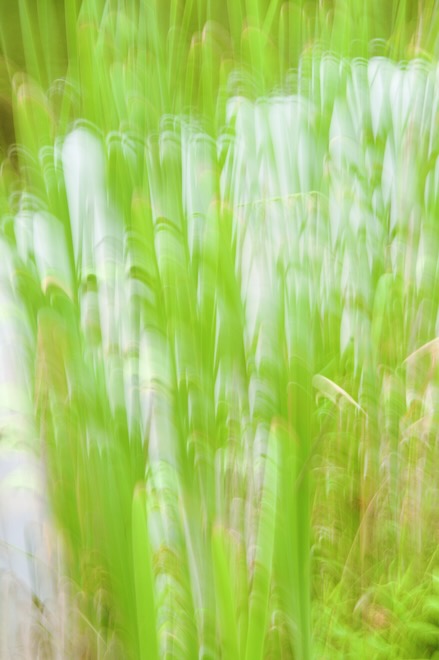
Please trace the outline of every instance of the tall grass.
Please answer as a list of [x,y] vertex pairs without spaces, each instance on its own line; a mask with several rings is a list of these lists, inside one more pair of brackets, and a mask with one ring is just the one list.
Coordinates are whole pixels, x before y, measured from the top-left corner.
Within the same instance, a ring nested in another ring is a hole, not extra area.
[[3,642],[3,656],[118,658],[256,658],[433,657],[439,650],[437,535],[437,411],[438,297],[436,290],[438,184],[436,3],[372,3],[365,17],[357,3],[151,1],[144,3],[64,0],[64,15],[55,2],[18,2],[22,47],[13,48],[6,20],[2,25],[5,106],[11,102],[16,145],[6,150],[1,171],[2,331],[14,350],[0,353],[2,366],[21,363],[22,370],[1,417],[12,436],[18,427],[4,412],[11,409],[31,419],[20,435],[41,459],[60,552],[52,571],[57,593],[41,605],[52,620],[61,601],[68,612],[57,624],[34,618],[53,632],[21,641],[20,632]]

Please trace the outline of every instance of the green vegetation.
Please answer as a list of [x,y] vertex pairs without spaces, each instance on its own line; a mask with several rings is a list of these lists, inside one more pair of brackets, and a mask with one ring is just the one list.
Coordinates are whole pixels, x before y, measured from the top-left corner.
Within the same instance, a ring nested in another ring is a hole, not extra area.
[[[439,658],[438,457],[439,254],[438,9],[435,3],[369,2],[367,13],[359,2],[152,0],[146,2],[75,0],[20,0],[1,24],[0,113],[14,117],[1,136],[4,150],[0,181],[1,250],[6,264],[0,280],[10,293],[0,324],[13,313],[38,432],[35,451],[44,463],[51,508],[62,545],[57,577],[68,598],[68,625],[33,650],[33,657],[274,659],[281,658]],[[23,38],[13,40],[14,20]]]

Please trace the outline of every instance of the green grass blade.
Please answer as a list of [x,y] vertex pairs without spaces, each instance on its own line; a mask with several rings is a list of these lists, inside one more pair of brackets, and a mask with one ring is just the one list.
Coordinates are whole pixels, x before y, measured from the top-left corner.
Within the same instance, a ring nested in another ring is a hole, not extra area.
[[133,496],[132,511],[132,537],[134,576],[135,584],[137,624],[139,647],[139,659],[144,660],[159,658],[159,650],[157,634],[157,624],[151,548],[148,534],[144,486],[137,486]]

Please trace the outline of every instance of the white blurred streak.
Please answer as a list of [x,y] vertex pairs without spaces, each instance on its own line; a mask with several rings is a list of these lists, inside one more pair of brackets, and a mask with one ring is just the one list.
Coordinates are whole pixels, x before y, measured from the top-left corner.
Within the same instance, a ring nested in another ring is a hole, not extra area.
[[14,222],[18,256],[25,262],[26,262],[33,252],[33,227],[32,223],[34,214],[31,210],[21,210],[16,214]]
[[36,263],[44,289],[44,283],[53,278],[62,289],[72,298],[73,293],[73,288],[72,275],[69,268],[70,262],[64,229],[60,221],[48,212],[36,212],[32,218],[33,236],[33,244]]
[[28,654],[32,653],[32,627],[36,625],[36,614],[32,599],[35,595],[42,603],[45,609],[43,617],[49,630],[53,631],[56,620],[55,583],[56,554],[54,536],[46,500],[44,483],[45,479],[41,461],[37,458],[39,449],[33,414],[33,389],[31,381],[33,373],[33,356],[35,348],[23,304],[16,296],[11,284],[12,265],[14,257],[10,250],[1,240],[0,247],[0,370],[2,377],[0,396],[0,622],[0,658],[19,657],[19,648],[28,648]]
[[76,128],[67,137],[62,148],[62,159],[69,211],[75,261],[77,269],[85,276],[90,272],[94,273],[94,259],[93,248],[97,241],[94,216],[95,206],[99,199],[100,204],[105,197],[104,174],[104,162],[103,151],[97,138],[84,128]]
[[368,65],[368,80],[370,92],[370,106],[373,132],[375,139],[381,131],[390,127],[390,114],[391,110],[390,106],[389,91],[390,85],[396,66],[392,61],[382,57],[374,57],[369,60]]

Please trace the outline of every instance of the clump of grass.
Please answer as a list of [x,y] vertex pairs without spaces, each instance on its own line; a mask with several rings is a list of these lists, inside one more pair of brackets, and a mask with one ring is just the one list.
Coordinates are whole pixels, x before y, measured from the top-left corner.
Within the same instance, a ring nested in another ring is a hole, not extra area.
[[7,31],[2,34],[17,143],[3,162],[0,193],[3,250],[9,261],[2,280],[9,297],[1,309],[20,309],[21,336],[16,340],[26,365],[18,388],[32,402],[50,504],[62,548],[57,574],[67,580],[73,628],[65,638],[45,639],[34,655],[146,658],[164,657],[299,658],[322,657],[430,657],[438,650],[436,527],[437,294],[436,279],[437,144],[434,120],[438,102],[434,6],[415,13],[409,3],[393,3],[389,12],[374,2],[358,35],[358,3],[261,3],[66,2],[60,43],[51,29],[63,16],[47,2],[18,2],[26,74],[14,66]]

